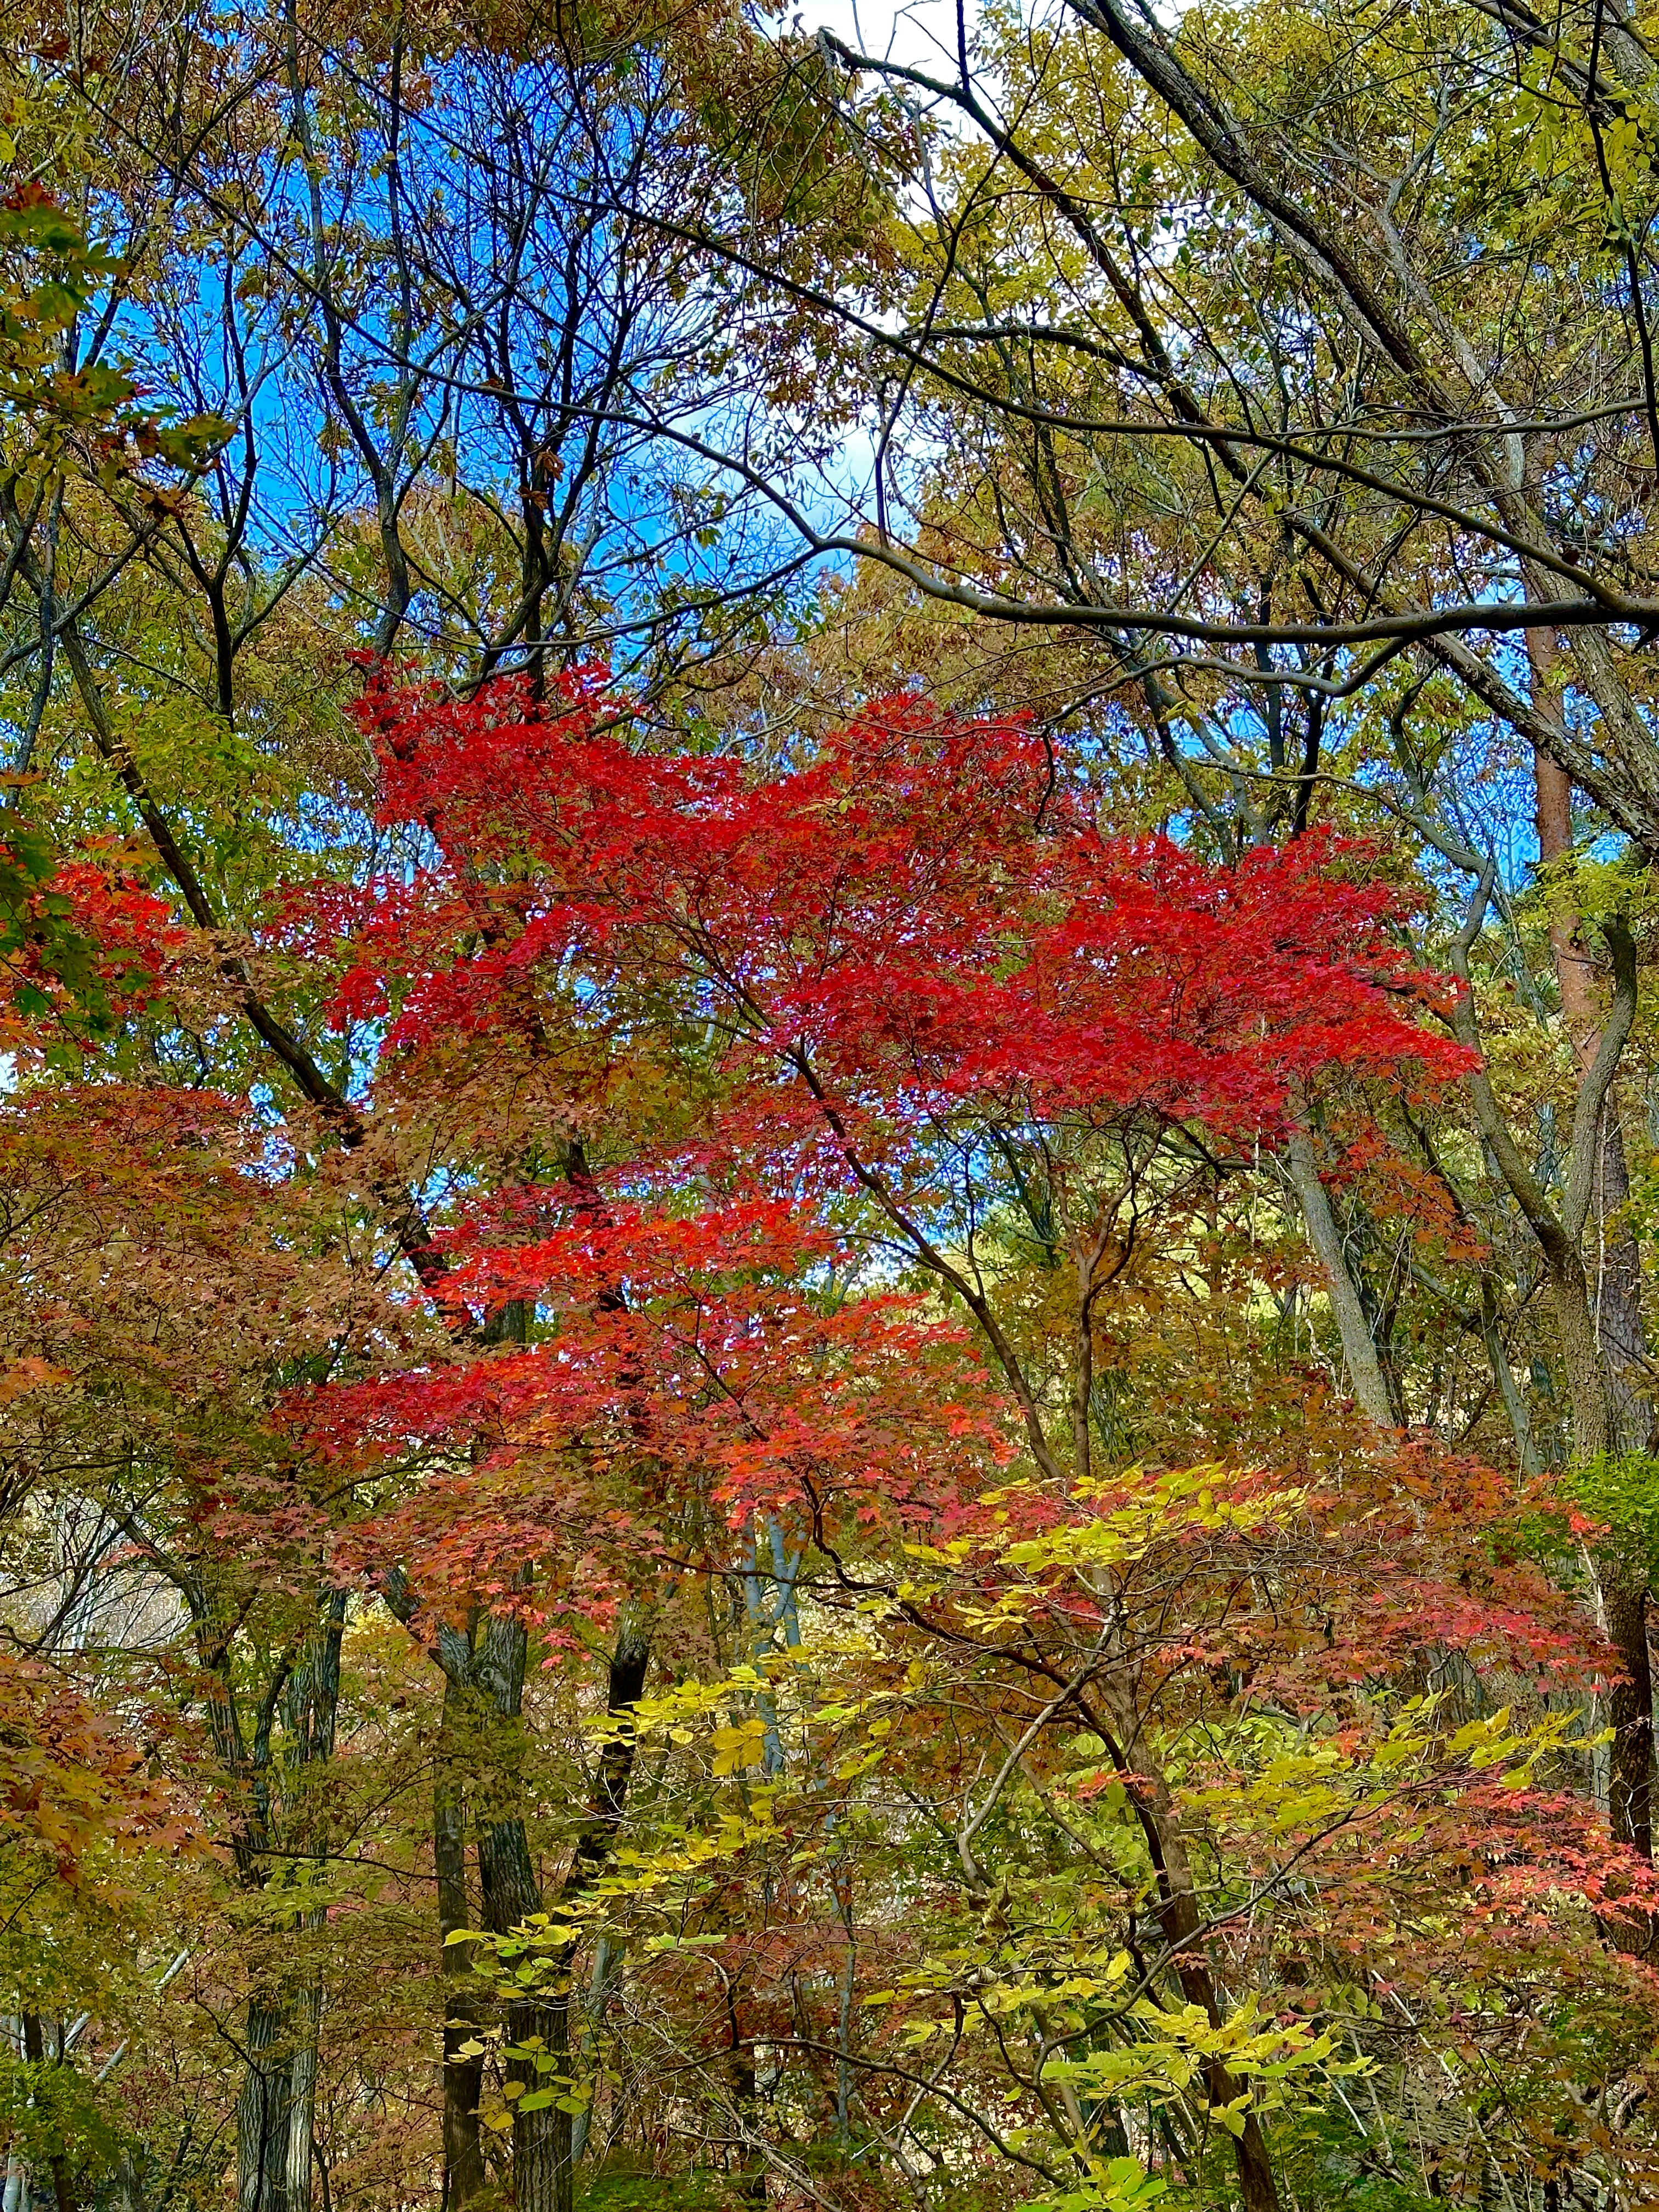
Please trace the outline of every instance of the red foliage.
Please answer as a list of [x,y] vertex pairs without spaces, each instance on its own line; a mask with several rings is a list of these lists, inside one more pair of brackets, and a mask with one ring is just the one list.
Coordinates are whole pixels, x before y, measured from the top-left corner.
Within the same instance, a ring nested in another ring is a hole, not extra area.
[[66,1034],[103,1033],[152,1001],[165,969],[185,939],[168,904],[131,876],[118,849],[90,845],[73,859],[56,859],[40,836],[9,806],[0,806],[0,1032],[8,1048],[31,1054],[61,1044]]
[[1213,869],[1169,843],[1102,840],[1081,792],[1053,790],[1049,755],[1021,721],[948,722],[907,698],[881,702],[795,771],[757,778],[732,756],[644,756],[600,720],[594,687],[575,681],[564,714],[541,720],[512,684],[463,703],[381,692],[363,710],[382,751],[384,821],[428,826],[443,856],[411,883],[380,884],[352,916],[352,955],[334,1001],[342,1021],[386,1005],[392,977],[405,978],[390,1041],[414,1052],[437,1038],[526,1024],[542,977],[579,960],[597,992],[668,981],[732,1026],[739,1058],[813,1075],[844,1109],[913,1118],[976,1100],[1098,1118],[1146,1109],[1257,1130],[1279,1112],[1287,1079],[1333,1065],[1386,1073],[1407,1061],[1441,1079],[1466,1065],[1460,1049],[1420,1030],[1397,1002],[1419,988],[1394,941],[1399,897],[1366,873],[1363,849],[1314,839]]
[[[1169,842],[1103,840],[1081,789],[1057,788],[1043,740],[1022,720],[947,720],[907,698],[878,702],[799,766],[761,775],[732,754],[641,752],[596,677],[574,677],[551,711],[507,681],[464,702],[374,688],[361,709],[380,756],[382,823],[422,836],[425,865],[361,890],[295,894],[272,915],[272,934],[309,961],[331,963],[335,1021],[385,1020],[384,1110],[451,1084],[459,1056],[555,1073],[568,1139],[605,1129],[599,1103],[642,1062],[699,1091],[687,1136],[646,1122],[598,1185],[541,1185],[463,1200],[443,1243],[454,1359],[311,1397],[295,1412],[321,1449],[368,1468],[414,1454],[426,1465],[421,1489],[361,1534],[362,1553],[419,1557],[428,1586],[505,1591],[529,1559],[563,1562],[536,1602],[599,1605],[695,1493],[740,1524],[763,1508],[826,1528],[848,1517],[949,1525],[1010,1451],[995,1397],[939,1313],[890,1293],[840,1310],[824,1291],[840,1257],[831,1224],[842,1192],[862,1188],[922,1209],[940,1154],[984,1120],[1108,1128],[1200,1120],[1234,1139],[1276,1132],[1291,1079],[1334,1067],[1399,1079],[1443,1081],[1465,1056],[1411,1018],[1421,983],[1397,948],[1401,902],[1359,848],[1316,840],[1212,868]],[[535,1307],[546,1341],[482,1351],[466,1329],[514,1299]]]

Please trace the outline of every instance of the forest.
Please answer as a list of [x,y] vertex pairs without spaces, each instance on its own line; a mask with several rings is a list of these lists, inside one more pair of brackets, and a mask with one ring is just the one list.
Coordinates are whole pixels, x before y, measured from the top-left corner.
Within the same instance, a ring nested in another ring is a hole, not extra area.
[[5,2212],[1626,2212],[1659,2205],[1659,1924],[1652,1655],[1659,1619],[1659,11],[1616,0],[5,0],[0,52],[0,2153]]

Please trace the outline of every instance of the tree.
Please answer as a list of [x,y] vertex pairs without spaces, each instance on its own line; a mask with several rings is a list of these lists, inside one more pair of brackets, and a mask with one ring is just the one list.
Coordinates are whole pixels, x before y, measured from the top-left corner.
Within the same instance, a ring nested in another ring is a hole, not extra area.
[[[866,281],[781,263],[757,228],[704,228],[708,248],[768,278],[781,316],[817,313],[862,354],[862,383],[842,399],[867,428],[878,461],[864,479],[838,479],[842,520],[809,489],[810,429],[795,457],[734,443],[709,454],[769,498],[815,550],[888,564],[922,596],[988,622],[1036,627],[1069,642],[1073,697],[1129,698],[1174,766],[1188,729],[1222,769],[1295,781],[1317,771],[1330,707],[1370,692],[1392,662],[1446,669],[1484,710],[1524,732],[1639,840],[1650,837],[1653,761],[1641,664],[1627,649],[1646,629],[1640,568],[1651,376],[1640,242],[1651,219],[1649,179],[1617,149],[1639,131],[1649,65],[1638,35],[1588,10],[1549,27],[1527,15],[1448,8],[1422,44],[1334,9],[1286,29],[1272,11],[1164,27],[1126,8],[1080,6],[1050,23],[993,10],[933,72],[826,40],[846,77],[825,100],[848,148],[891,191],[893,256]],[[1596,730],[1535,707],[1499,639],[1559,629]],[[1260,767],[1229,736],[1228,697],[1261,700],[1269,759]]]
[[[1171,1982],[1200,2040],[1163,2045],[1164,2082],[1203,2081],[1200,2111],[1231,2114],[1244,2202],[1279,2202],[1249,2076],[1326,2057],[1228,2007],[1194,1868],[1198,1847],[1158,1746],[1208,1606],[1205,1577],[1250,1578],[1226,1547],[1304,1502],[1216,1504],[1204,1480],[1170,1474],[1150,1509],[1095,1472],[1096,1310],[1170,1207],[1226,1165],[1211,1145],[1264,1132],[1328,1069],[1433,1090],[1469,1059],[1396,1011],[1393,995],[1425,989],[1394,949],[1395,896],[1334,852],[1304,844],[1217,872],[1165,847],[1114,848],[1037,735],[1017,724],[951,725],[893,701],[793,769],[754,777],[734,757],[642,756],[612,731],[602,693],[574,679],[558,713],[499,685],[467,703],[372,690],[365,708],[385,760],[385,817],[426,825],[436,855],[427,869],[319,909],[291,934],[337,969],[337,1016],[386,1024],[377,1120],[465,1130],[472,1149],[441,1291],[474,1320],[447,1362],[328,1391],[301,1418],[344,1463],[425,1465],[421,1483],[367,1540],[411,1565],[392,1601],[442,1642],[489,1590],[544,1634],[592,1639],[619,1603],[649,1619],[692,1577],[740,1593],[747,1719],[714,1736],[715,1778],[756,1765],[788,1790],[772,1661],[805,1665],[775,1632],[800,1603],[873,1605],[916,1680],[874,1693],[902,1711],[991,1626],[991,1723],[1029,1743],[1080,1723],[1126,1778],[1119,1799],[1147,1853],[1132,1911],[1160,1947],[1141,1991]],[[509,2087],[520,2158],[535,2115],[580,2110],[568,2024],[580,1931],[604,1899],[660,1884],[614,1861],[642,1715],[707,1712],[672,1692],[643,1705],[648,1633],[625,1698],[608,1698],[591,1805],[568,1821],[566,1874],[513,1921],[483,1892],[495,1956],[541,1953],[538,2004],[509,1987]],[[1594,1668],[1593,1650],[1535,1583],[1468,1605],[1438,1519],[1408,1606],[1386,1598],[1420,1479],[1389,1461],[1349,1476],[1387,1516],[1388,1539],[1345,1562],[1370,1672],[1384,1618],[1417,1650],[1427,1631],[1474,1666]],[[1562,1721],[1522,1734],[1361,1699],[1380,1762],[1419,1761],[1410,1790],[1360,1778],[1318,1807],[1286,1863],[1408,1803],[1488,1820],[1490,1802],[1456,1778],[1471,1746],[1502,1743],[1516,1790],[1563,1750]],[[731,2124],[763,2155],[755,2047],[798,2039],[732,2015]],[[1219,1540],[1222,1565],[1152,1575],[1157,1631],[1139,1626],[1127,1567],[1148,1552]],[[948,1534],[978,1517],[972,1453],[1026,1467],[981,1537]],[[914,1279],[910,1295],[824,1302],[861,1250]],[[1048,2101],[1061,2160],[1108,2187],[1093,2124]],[[945,1595],[884,1565],[908,1522],[948,1571]],[[980,1340],[1005,1410],[987,1424],[944,1312]],[[968,1893],[987,1910],[991,1879],[973,1846],[996,1797],[953,1819]],[[1283,1833],[1307,1820],[1291,1761],[1252,1786]],[[1645,1895],[1637,1869],[1579,1830],[1594,1890]],[[1302,1665],[1278,1622],[1300,1611],[1273,1567],[1272,1698]],[[1353,1499],[1305,1536],[1307,1573],[1330,1577]],[[481,1344],[475,1324],[512,1308],[527,1316],[524,1348]],[[1044,1296],[1033,1308],[1011,1245],[1039,1239]],[[672,1823],[633,1869],[684,1856],[684,1829]],[[498,1129],[541,1174],[502,1181]],[[552,2202],[568,2201],[568,2130],[556,2127]],[[1054,2043],[1042,2026],[1035,2090],[1040,2102]],[[741,1820],[726,1851],[765,1845]]]

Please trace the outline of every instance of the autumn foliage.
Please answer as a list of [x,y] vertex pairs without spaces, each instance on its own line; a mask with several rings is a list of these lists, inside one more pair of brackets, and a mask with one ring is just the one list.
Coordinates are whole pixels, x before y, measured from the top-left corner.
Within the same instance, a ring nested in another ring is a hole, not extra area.
[[[377,751],[383,872],[281,886],[251,951],[372,1067],[352,1091],[290,1115],[146,1077],[88,1028],[76,1077],[23,1086],[3,1115],[20,1206],[5,1414],[39,1464],[76,1469],[133,1566],[174,1594],[173,1649],[112,1694],[180,1704],[155,1756],[194,1792],[245,1932],[200,1991],[245,2008],[265,2096],[303,2096],[338,1923],[386,1911],[387,1888],[337,1895],[340,1669],[442,1683],[434,1825],[379,1882],[439,1882],[442,2171],[547,2172],[557,2209],[597,2113],[621,2130],[652,2069],[693,2069],[704,2126],[804,2177],[803,2135],[962,2142],[969,2166],[1016,2140],[1028,2173],[1076,2206],[1133,2204],[1158,2179],[1273,2205],[1319,2083],[1401,2058],[1381,2023],[1433,2009],[1451,1976],[1493,2054],[1547,1986],[1600,1984],[1634,2018],[1659,1891],[1586,1798],[1587,1714],[1617,1668],[1560,1564],[1597,1527],[1541,1486],[1424,1438],[1364,1432],[1310,1371],[1254,1401],[1237,1370],[1228,1444],[1206,1437],[1201,1400],[1134,1458],[1111,1447],[1100,1391],[1168,1319],[1170,1281],[1186,1269],[1203,1372],[1225,1366],[1264,1261],[1217,1226],[1222,1194],[1328,1096],[1362,1133],[1353,1172],[1387,1176],[1391,1115],[1431,1113],[1477,1063],[1446,1028],[1454,992],[1408,949],[1409,900],[1376,847],[1312,836],[1215,866],[1173,841],[1104,836],[1088,789],[1025,720],[952,720],[901,696],[783,761],[644,746],[599,679],[573,677],[548,706],[507,680],[460,700],[373,683],[359,711]],[[22,1669],[10,1675],[0,1821],[25,1824],[67,1880],[94,1842],[176,1846],[166,1789],[139,1778],[113,1723]],[[192,1007],[246,973],[92,861],[57,879],[131,1030],[169,991]],[[526,1741],[526,1715],[559,1711],[568,1736],[559,1797]],[[43,972],[14,1003],[43,1037],[73,998]],[[104,1470],[123,1453],[153,1472],[143,1502],[117,1495]],[[1547,2065],[1529,2087],[1527,2128],[1559,2124]],[[268,2124],[244,2100],[242,2156]]]

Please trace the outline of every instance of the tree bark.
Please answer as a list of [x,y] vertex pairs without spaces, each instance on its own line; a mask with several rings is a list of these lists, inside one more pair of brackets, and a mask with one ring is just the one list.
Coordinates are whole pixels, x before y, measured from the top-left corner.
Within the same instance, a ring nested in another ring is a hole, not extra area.
[[[1571,1296],[1573,1343],[1562,1348],[1582,1370],[1572,1402],[1600,1395],[1589,1423],[1574,1419],[1580,1457],[1646,1449],[1651,1442],[1654,1409],[1634,1380],[1645,1353],[1639,1250],[1618,1215],[1629,1196],[1628,1169],[1615,1090],[1610,1084],[1593,1139],[1596,1152],[1589,1214],[1597,1229],[1597,1271],[1592,1322],[1588,1279],[1583,1280],[1583,1314],[1576,1285]],[[1623,1675],[1611,1687],[1608,1718],[1613,1732],[1608,1811],[1612,1832],[1650,1860],[1653,1856],[1653,1688],[1648,1633],[1646,1577],[1628,1560],[1605,1548],[1596,1559],[1604,1630],[1620,1658]],[[1589,1080],[1601,1048],[1603,1021],[1593,963],[1580,929],[1559,911],[1551,915],[1550,942],[1563,1019],[1583,1083]],[[1565,859],[1573,848],[1571,781],[1555,759],[1535,749],[1535,820],[1541,864]],[[1559,714],[1550,687],[1559,650],[1551,632],[1529,630],[1527,634],[1534,707],[1554,717]],[[1583,1371],[1593,1359],[1596,1371],[1595,1391]]]
[[[556,2103],[532,2112],[514,2111],[514,2199],[520,2212],[574,2212],[574,2186],[573,2115]],[[514,2062],[512,2078],[523,2081],[526,2094],[539,2085],[565,2088],[570,2081],[573,1948],[556,1961],[556,1980],[532,1999],[509,2007],[507,2027],[513,2045],[543,2059],[539,2069],[532,2055]],[[593,1793],[560,1895],[567,1902],[588,1886],[608,1863],[625,1807],[635,1752],[632,1731],[623,1727],[602,1747]],[[522,1820],[511,1818],[488,1827],[481,1842],[487,1926],[503,1933],[543,1907]],[[613,1720],[627,1721],[642,1692],[651,1653],[647,1624],[625,1615],[610,1663],[606,1708]],[[500,1682],[510,1683],[516,1658],[516,1681],[522,1692],[522,1629],[516,1645],[509,1636],[498,1638]]]
[[[1103,1685],[1112,1717],[1109,1728],[1091,1722],[1104,1741],[1116,1741],[1127,1760],[1127,1746],[1134,1746],[1130,1791],[1153,1863],[1158,1887],[1157,1917],[1184,2001],[1202,2008],[1212,2028],[1222,2025],[1221,2008],[1201,1928],[1196,1889],[1176,1808],[1165,1778],[1139,1735],[1133,1689],[1115,1669]],[[1233,2138],[1242,2212],[1282,2212],[1281,2202],[1264,2136],[1248,2099],[1241,2132]],[[1231,2106],[1246,2094],[1223,2059],[1208,2060],[1205,2070],[1206,2094],[1212,2108]]]
[[313,1991],[291,1996],[250,2000],[246,2017],[245,2077],[237,2104],[238,2212],[309,2212],[313,2119],[316,2077],[318,2011]]
[[[313,1973],[299,1981],[283,1981],[256,1990],[249,2000],[246,2031],[246,2074],[237,2104],[238,2212],[310,2212],[313,2130],[322,1994],[321,1980]],[[340,1654],[344,1618],[344,1592],[333,1589],[323,1599],[321,1615],[289,1679],[283,1700],[289,1778],[302,1790],[307,1771],[332,1758],[340,1686]],[[245,1881],[261,1886],[271,1877],[271,1855],[284,1851],[302,1860],[320,1850],[314,1808],[300,1808],[300,1832],[282,1835],[273,1825],[269,1797],[268,1755],[256,1740],[253,1766],[263,1777],[261,1835],[248,1841],[261,1847],[238,1855]],[[293,1917],[295,1931],[315,1931],[321,1916],[309,1911]]]
[[[1597,1229],[1595,1309],[1598,1340],[1609,1383],[1616,1445],[1627,1449],[1645,1449],[1652,1431],[1652,1408],[1632,1382],[1645,1354],[1639,1249],[1619,1216],[1630,1194],[1629,1174],[1616,1086],[1610,1088],[1601,1117],[1590,1217]],[[1558,909],[1550,917],[1549,937],[1563,1021],[1583,1081],[1589,1077],[1600,1048],[1603,1020],[1595,962],[1585,944],[1583,931]],[[1540,863],[1547,865],[1569,856],[1573,848],[1571,780],[1553,757],[1534,749],[1535,816]],[[1535,705],[1552,716],[1557,712],[1547,683],[1560,654],[1550,633],[1527,633]]]
[[1613,1833],[1650,1861],[1654,1851],[1652,1787],[1654,1740],[1652,1705],[1653,1692],[1646,1619],[1648,1593],[1645,1578],[1622,1563],[1598,1562],[1607,1638],[1620,1656],[1623,1674],[1612,1683],[1607,1718],[1613,1733],[1608,1815]]
[[[555,2005],[539,1995],[508,2003],[506,2026],[514,2056],[507,2060],[507,2080],[519,2087],[513,2118],[513,2193],[518,2212],[571,2212],[568,2116],[553,2105],[522,2112],[523,2098],[538,2087],[562,2085],[568,2072],[568,2002]],[[490,1778],[492,1790],[507,1807],[522,1802],[515,1738],[520,1717],[528,1638],[522,1621],[514,1616],[491,1615],[486,1624],[474,1672],[502,1746],[501,1771]],[[522,1814],[511,1810],[481,1828],[479,1854],[484,1926],[493,1934],[507,1934],[542,1910],[542,1895]]]
[[477,2040],[481,2022],[471,1946],[449,1942],[451,1936],[471,1926],[466,1873],[465,1802],[458,1741],[465,1696],[465,1686],[446,1673],[437,1778],[434,1784],[434,1863],[442,1950],[441,1972],[445,2008],[443,2031],[443,2212],[465,2212],[487,2185],[478,2114],[483,2081],[483,2054],[469,2055],[465,2047]]
[[1302,1212],[1309,1239],[1322,1266],[1355,1402],[1366,1419],[1384,1430],[1399,1425],[1400,1416],[1362,1304],[1347,1265],[1340,1231],[1318,1170],[1311,1134],[1307,1125],[1305,1096],[1291,1102],[1297,1118],[1284,1151],[1285,1173]]

